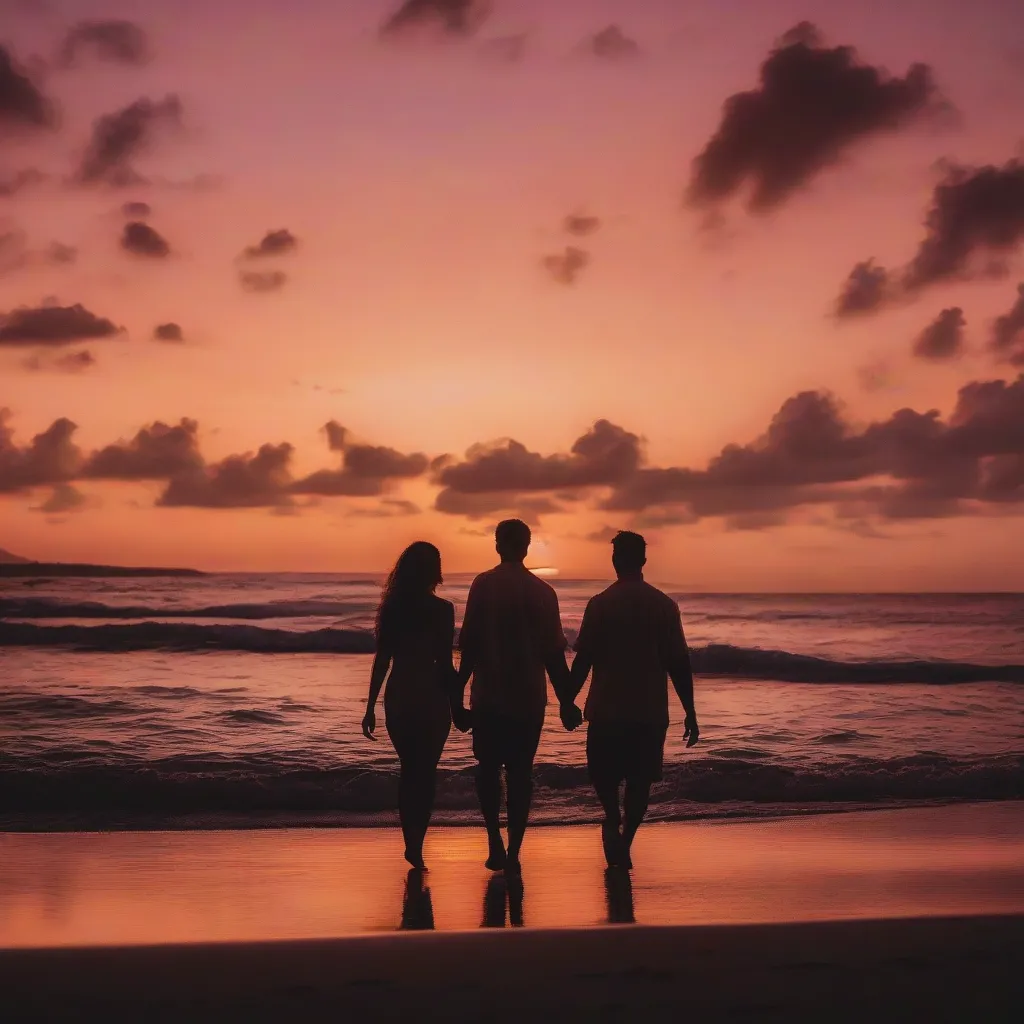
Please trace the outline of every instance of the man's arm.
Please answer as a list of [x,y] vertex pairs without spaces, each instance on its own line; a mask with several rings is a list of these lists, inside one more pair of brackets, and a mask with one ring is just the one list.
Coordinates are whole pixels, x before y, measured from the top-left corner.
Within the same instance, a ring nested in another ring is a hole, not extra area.
[[474,649],[477,626],[479,593],[475,583],[470,587],[459,637],[460,662],[450,700],[453,723],[460,732],[468,732],[471,726],[470,712],[465,706],[465,689],[474,671],[476,658]]
[[678,627],[678,636],[674,645],[673,656],[669,662],[668,669],[670,677],[685,714],[684,735],[688,747],[695,745],[700,736],[695,707],[693,678],[687,643],[677,611],[677,626],[673,625],[673,632]]
[[546,640],[545,645],[547,652],[544,664],[560,707],[561,720],[567,730],[574,730],[582,721],[582,715],[574,703],[571,694],[571,679],[566,657],[567,642],[562,628],[557,593],[550,587],[547,599],[547,615],[548,621],[544,631]]
[[571,669],[568,696],[574,702],[581,691],[593,666],[593,640],[595,635],[597,614],[592,598],[586,606],[575,645],[575,655]]

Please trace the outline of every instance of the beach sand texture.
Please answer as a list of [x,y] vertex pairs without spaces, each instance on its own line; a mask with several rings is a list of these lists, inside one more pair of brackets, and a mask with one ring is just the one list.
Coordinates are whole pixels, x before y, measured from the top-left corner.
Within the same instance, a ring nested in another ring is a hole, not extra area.
[[712,1020],[859,1020],[1000,1021],[1017,1019],[1024,990],[1024,804],[1010,802],[748,821],[650,825],[638,837],[633,877],[604,871],[595,827],[537,827],[527,837],[522,885],[483,870],[483,832],[474,828],[435,829],[426,850],[433,869],[421,878],[405,871],[394,829],[3,835],[0,840],[5,869],[0,895],[0,986],[11,1020],[287,1021],[419,1019],[454,1021],[669,1021],[701,1014]]

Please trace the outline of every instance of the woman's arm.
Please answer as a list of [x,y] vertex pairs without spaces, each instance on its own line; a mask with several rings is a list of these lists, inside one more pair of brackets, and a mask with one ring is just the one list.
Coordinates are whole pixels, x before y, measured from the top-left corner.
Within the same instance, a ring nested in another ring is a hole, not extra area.
[[376,739],[374,733],[376,725],[375,707],[381,690],[388,673],[392,658],[392,653],[388,647],[378,639],[377,649],[372,666],[367,701],[367,707],[362,723],[363,735],[372,740]]

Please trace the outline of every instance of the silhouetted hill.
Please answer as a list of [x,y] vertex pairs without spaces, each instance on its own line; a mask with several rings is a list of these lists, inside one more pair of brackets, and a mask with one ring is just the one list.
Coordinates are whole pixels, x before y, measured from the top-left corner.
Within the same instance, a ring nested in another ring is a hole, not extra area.
[[37,562],[29,560],[0,549],[0,577],[189,577],[205,575],[198,570],[178,568],[131,567],[68,563],[57,563]]
[[0,548],[0,565],[27,564],[30,560],[14,554],[4,549]]

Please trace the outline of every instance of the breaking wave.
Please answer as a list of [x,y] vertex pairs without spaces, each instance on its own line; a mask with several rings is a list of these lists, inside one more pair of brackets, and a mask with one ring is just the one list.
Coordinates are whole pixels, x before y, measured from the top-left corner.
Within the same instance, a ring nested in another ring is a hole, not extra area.
[[[171,650],[185,652],[231,651],[270,654],[372,654],[375,640],[369,630],[331,628],[303,631],[269,628],[245,624],[202,624],[149,621],[88,626],[71,624],[47,625],[22,622],[0,622],[0,646],[67,647],[82,651],[123,652],[149,650]],[[769,649],[716,644],[690,649],[694,671],[700,675],[742,679],[819,683],[915,683],[935,685],[983,682],[1024,683],[1024,665],[990,665],[938,660],[891,661],[887,660],[841,661]]]

